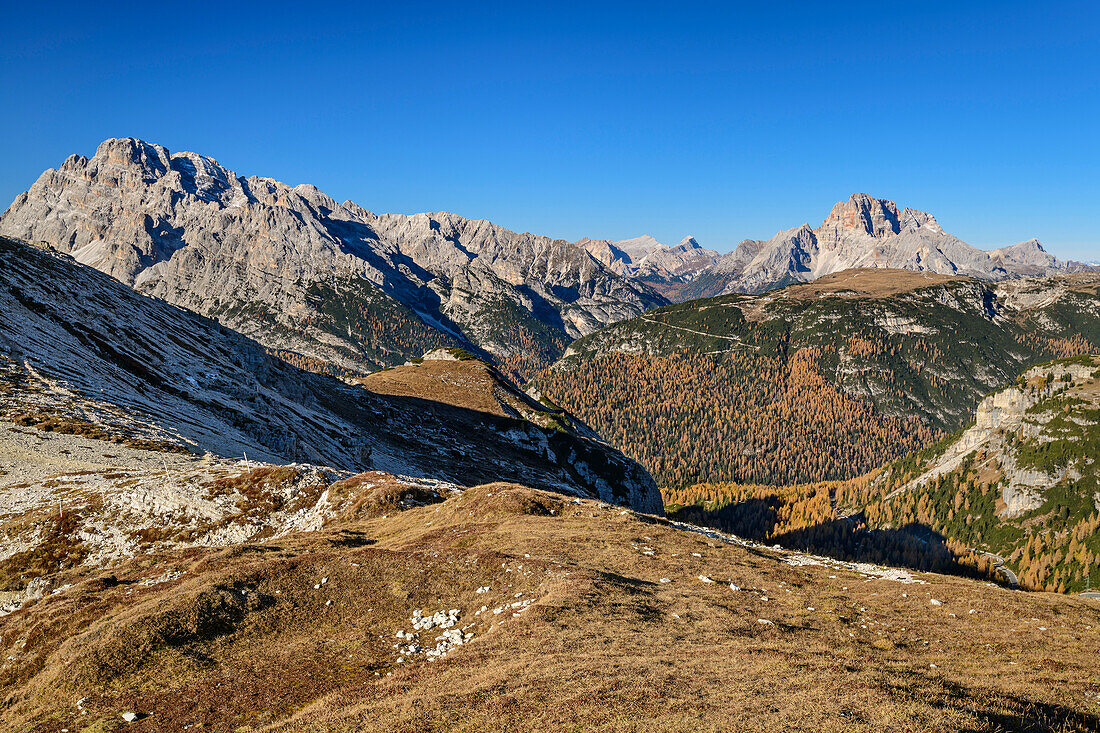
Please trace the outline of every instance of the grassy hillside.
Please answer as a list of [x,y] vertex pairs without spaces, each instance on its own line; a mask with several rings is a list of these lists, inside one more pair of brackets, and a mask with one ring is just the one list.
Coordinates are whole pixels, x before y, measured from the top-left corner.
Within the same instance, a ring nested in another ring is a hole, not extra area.
[[392,477],[369,475],[341,483],[344,510],[318,529],[225,548],[196,547],[139,556],[103,571],[67,570],[51,578],[45,596],[0,619],[0,727],[11,731],[112,730],[423,731],[635,731],[728,730],[903,731],[1095,730],[1100,723],[1093,651],[1100,640],[1100,610],[1090,602],[1046,594],[1020,594],[962,578],[838,563],[701,534],[594,502],[498,483],[453,492],[411,491]]

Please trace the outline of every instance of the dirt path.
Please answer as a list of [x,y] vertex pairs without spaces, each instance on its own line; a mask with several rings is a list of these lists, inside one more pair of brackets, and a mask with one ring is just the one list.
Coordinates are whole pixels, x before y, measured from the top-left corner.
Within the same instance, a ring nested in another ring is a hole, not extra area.
[[[708,337],[730,341],[743,347],[755,350],[759,350],[759,346],[750,345],[743,342],[740,337],[719,335],[695,330],[665,323],[648,316],[642,315],[641,319],[647,322],[673,329]],[[711,352],[714,353],[726,353],[724,352]]]

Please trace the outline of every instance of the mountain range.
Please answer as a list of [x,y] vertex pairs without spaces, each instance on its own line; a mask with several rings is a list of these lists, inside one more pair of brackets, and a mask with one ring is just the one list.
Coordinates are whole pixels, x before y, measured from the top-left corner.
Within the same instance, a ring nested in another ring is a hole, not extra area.
[[73,154],[56,169],[49,169],[0,216],[0,234],[47,244],[145,293],[207,315],[281,353],[299,354],[349,373],[393,366],[437,346],[463,347],[492,360],[521,381],[558,359],[572,340],[671,301],[731,292],[758,292],[856,267],[887,267],[966,275],[988,280],[1089,269],[1083,264],[1056,260],[1035,240],[985,253],[944,232],[932,215],[859,193],[836,205],[819,228],[805,224],[765,240],[745,240],[728,255],[702,248],[691,236],[671,248],[647,236],[617,241],[583,239],[575,242],[511,230],[446,212],[405,215],[373,213],[352,202],[338,203],[311,184],[290,186],[269,178],[240,176],[208,157],[129,138],[104,140],[92,158]]
[[212,317],[270,347],[301,352],[351,370],[368,370],[401,363],[434,347],[451,345],[472,348],[522,372],[551,362],[573,338],[667,301],[644,285],[616,274],[568,243],[450,214],[376,215],[351,202],[339,204],[311,185],[290,186],[268,178],[242,177],[204,156],[171,152],[160,146],[128,138],[105,140],[91,159],[73,154],[57,170],[50,169],[2,215],[0,233],[47,244],[148,294]]
[[980,250],[945,232],[932,214],[907,207],[899,211],[895,202],[858,193],[835,205],[819,227],[813,228],[808,224],[779,232],[768,240],[744,239],[731,253],[723,254],[703,248],[690,236],[675,247],[664,246],[649,236],[615,242],[582,240],[577,244],[615,271],[648,283],[675,302],[727,293],[758,293],[793,283],[810,281],[835,272],[856,268],[903,269],[973,277],[991,281],[1020,277],[1095,270],[1095,265],[1061,261],[1047,253],[1037,238],[991,251]]
[[1050,257],[1036,241],[983,253],[944,233],[930,215],[860,194],[836,207],[820,228],[802,227],[721,255],[688,238],[670,248],[651,238],[566,242],[447,214],[378,215],[305,186],[237,175],[209,158],[123,138],[47,171],[0,219],[0,728],[38,733],[130,731],[505,730],[1097,730],[1095,652],[1100,623],[1094,599],[1066,596],[1100,582],[1100,275]]

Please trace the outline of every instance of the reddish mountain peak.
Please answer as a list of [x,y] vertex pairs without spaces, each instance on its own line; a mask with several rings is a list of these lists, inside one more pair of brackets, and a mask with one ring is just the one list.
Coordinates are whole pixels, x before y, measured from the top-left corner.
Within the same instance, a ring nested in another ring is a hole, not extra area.
[[851,196],[848,201],[835,204],[829,215],[822,223],[822,229],[852,229],[862,231],[876,238],[891,236],[900,232],[899,214],[896,204],[892,201],[873,197],[865,193],[856,193]]

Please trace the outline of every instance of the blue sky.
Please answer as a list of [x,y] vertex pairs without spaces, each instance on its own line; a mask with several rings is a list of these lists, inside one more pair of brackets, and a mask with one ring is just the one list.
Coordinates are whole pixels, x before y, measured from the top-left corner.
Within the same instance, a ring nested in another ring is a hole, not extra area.
[[947,230],[978,246],[993,247],[1037,236],[1057,255],[1100,260],[1100,2],[950,2],[878,3],[477,4],[403,3],[126,4],[8,5],[0,54],[0,198],[5,204],[73,151],[90,156],[101,139],[129,135],[213,157],[242,175],[267,175],[293,184],[307,182],[378,212],[449,211],[571,240],[584,236],[618,239],[648,233],[673,244],[688,233],[720,251],[807,221],[817,225],[834,202],[860,190],[933,212]]

